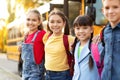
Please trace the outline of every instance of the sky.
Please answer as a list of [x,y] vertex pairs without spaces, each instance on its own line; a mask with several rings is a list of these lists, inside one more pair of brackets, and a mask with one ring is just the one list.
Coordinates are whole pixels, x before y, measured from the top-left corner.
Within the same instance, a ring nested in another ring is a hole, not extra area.
[[8,18],[8,16],[7,5],[6,0],[0,0],[0,18],[4,18],[4,19]]

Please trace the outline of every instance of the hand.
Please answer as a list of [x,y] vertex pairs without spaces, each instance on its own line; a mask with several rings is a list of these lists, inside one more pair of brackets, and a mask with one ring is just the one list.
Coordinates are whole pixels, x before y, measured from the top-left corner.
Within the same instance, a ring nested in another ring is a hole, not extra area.
[[100,35],[97,35],[92,38],[92,43],[97,44],[100,42],[101,42]]
[[18,46],[18,50],[21,54],[22,49],[21,51],[22,47],[20,46]]

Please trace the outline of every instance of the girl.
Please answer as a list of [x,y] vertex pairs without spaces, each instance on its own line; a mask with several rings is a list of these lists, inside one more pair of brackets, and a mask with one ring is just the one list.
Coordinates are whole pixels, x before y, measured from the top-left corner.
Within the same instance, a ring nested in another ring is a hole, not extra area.
[[[63,39],[63,35],[69,35],[69,30],[68,21],[66,17],[62,12],[62,11],[57,10],[53,10],[49,15],[48,20],[48,30],[49,30],[51,35],[50,36],[48,32],[44,37],[45,47],[45,61],[46,75],[45,79],[48,80],[71,80],[71,78],[69,68],[67,57],[67,55],[64,44],[62,43],[64,42]],[[68,39],[69,45],[74,41],[74,37],[70,36],[68,36]],[[62,30],[64,29],[64,34]]]
[[86,15],[84,16],[78,16],[75,20],[73,24],[74,28],[74,31],[76,36],[73,46],[73,51],[75,59],[74,72],[74,74],[72,80],[98,80],[100,79],[99,76],[98,70],[95,62],[92,55],[91,50],[91,43],[93,35],[93,29],[92,25],[93,23],[90,17]]
[[44,71],[44,45],[42,39],[45,33],[45,31],[43,29],[41,20],[40,15],[40,13],[36,10],[30,10],[27,14],[26,20],[26,24],[29,29],[29,31],[27,35],[26,34],[25,39],[22,45],[22,55],[21,55],[23,62],[22,80],[41,80],[43,79]]

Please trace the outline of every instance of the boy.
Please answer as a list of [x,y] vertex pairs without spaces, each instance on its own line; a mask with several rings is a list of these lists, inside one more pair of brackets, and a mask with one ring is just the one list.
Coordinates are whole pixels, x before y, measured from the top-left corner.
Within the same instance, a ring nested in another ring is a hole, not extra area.
[[103,4],[103,12],[104,16],[108,19],[109,22],[104,30],[104,31],[103,35],[104,34],[105,49],[104,53],[105,51],[104,58],[104,66],[102,74],[102,80],[120,80],[120,0],[102,0]]

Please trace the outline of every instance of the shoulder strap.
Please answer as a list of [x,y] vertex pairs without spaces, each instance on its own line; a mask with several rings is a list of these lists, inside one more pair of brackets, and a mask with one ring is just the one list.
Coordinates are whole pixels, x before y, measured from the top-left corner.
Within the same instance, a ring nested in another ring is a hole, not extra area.
[[103,46],[105,46],[104,39],[104,33],[105,27],[101,30],[100,34],[100,38]]
[[68,35],[63,35],[63,41],[65,49],[67,54],[69,53],[69,44],[68,39]]
[[91,49],[93,57],[94,57],[95,61],[98,61],[99,63],[100,54],[98,48],[98,44],[91,44]]
[[39,29],[35,34],[32,40],[31,39],[32,44],[35,40],[37,36],[40,31]]
[[[39,29],[34,35],[31,41],[33,43],[37,36],[40,31]],[[27,35],[26,33],[23,41],[25,42],[25,41],[28,36],[28,32]]]

